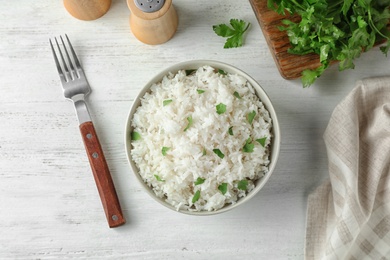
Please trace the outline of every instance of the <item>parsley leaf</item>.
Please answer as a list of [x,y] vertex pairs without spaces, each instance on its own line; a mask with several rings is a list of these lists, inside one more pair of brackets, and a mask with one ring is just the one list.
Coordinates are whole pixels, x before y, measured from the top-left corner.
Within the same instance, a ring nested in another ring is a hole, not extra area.
[[224,70],[220,69],[218,69],[218,73],[222,75],[227,75],[227,74]]
[[161,177],[155,174],[154,177],[155,177],[157,181],[164,182],[166,181],[162,179],[161,178]]
[[223,183],[218,186],[218,190],[221,191],[222,194],[225,195],[227,191],[227,183]]
[[214,32],[219,36],[224,37],[229,37],[235,35],[235,31],[232,28],[225,24],[221,24],[219,25],[214,25],[213,28]]
[[200,177],[198,177],[196,181],[194,183],[195,185],[199,185],[204,183],[205,179]]
[[265,147],[265,143],[267,139],[267,137],[262,137],[264,138],[256,139],[256,140],[261,146]]
[[206,90],[198,89],[197,88],[197,93],[200,94],[204,93],[205,91]]
[[216,111],[218,114],[222,114],[226,112],[226,105],[222,103],[218,104],[216,107]]
[[192,124],[193,123],[192,116],[191,116],[187,117],[187,119],[188,123],[184,130],[185,131],[187,131]]
[[170,150],[170,147],[162,147],[162,155],[165,156],[167,155],[167,151]]
[[246,141],[245,145],[243,147],[243,152],[250,153],[252,153],[254,150],[254,144],[250,142],[252,141],[251,138],[248,138]]
[[303,85],[303,87],[308,87],[314,83],[317,78],[321,75],[326,68],[324,66],[320,66],[319,68],[313,70],[309,70],[309,69],[303,71],[302,74],[301,80]]
[[213,149],[213,152],[217,155],[219,156],[217,157],[221,157],[219,158],[223,159],[225,155],[218,149]]
[[198,201],[200,197],[200,190],[197,190],[194,195],[192,199],[192,203],[194,203]]
[[241,97],[237,91],[236,90],[233,94],[236,98],[241,99]]
[[231,19],[230,22],[230,26],[225,24],[215,25],[213,27],[214,32],[219,36],[223,37],[228,38],[224,44],[224,48],[232,48],[241,47],[243,44],[243,36],[244,34],[248,29],[250,25],[249,21],[248,23],[242,20],[235,19]]
[[237,187],[239,190],[247,190],[248,181],[245,179],[240,181],[239,180]]
[[165,106],[169,104],[173,101],[172,99],[168,99],[163,101],[163,106]]
[[228,131],[229,135],[233,136],[234,132],[233,134],[233,126],[229,127]]
[[253,121],[255,116],[256,116],[256,112],[254,111],[253,111],[249,113],[248,112],[247,119],[250,125],[251,124],[252,124]]
[[131,140],[135,140],[133,141],[140,140],[141,139],[141,135],[137,132],[136,133],[135,131],[131,133]]

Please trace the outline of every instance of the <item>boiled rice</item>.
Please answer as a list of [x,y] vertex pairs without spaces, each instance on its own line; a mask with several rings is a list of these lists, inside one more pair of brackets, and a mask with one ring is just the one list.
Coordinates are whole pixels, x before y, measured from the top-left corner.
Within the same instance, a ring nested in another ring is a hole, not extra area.
[[[256,95],[254,89],[243,76],[223,72],[209,66],[202,66],[188,76],[188,71],[183,70],[166,75],[161,82],[152,85],[150,91],[144,95],[133,117],[132,123],[133,133],[138,133],[141,138],[132,142],[131,156],[139,169],[139,173],[144,181],[155,193],[158,197],[163,199],[178,210],[201,211],[214,211],[223,207],[227,204],[233,204],[253,190],[255,186],[255,181],[261,178],[268,172],[269,156],[272,123],[269,113]],[[218,114],[216,107],[221,103],[225,105],[226,109],[224,113]],[[247,142],[253,148],[253,152],[245,152],[243,148]],[[248,113],[257,112],[252,122],[248,121]],[[216,148],[225,156],[219,157]],[[194,184],[198,180],[205,180],[200,184]],[[260,139],[265,139],[265,143],[261,144]]]

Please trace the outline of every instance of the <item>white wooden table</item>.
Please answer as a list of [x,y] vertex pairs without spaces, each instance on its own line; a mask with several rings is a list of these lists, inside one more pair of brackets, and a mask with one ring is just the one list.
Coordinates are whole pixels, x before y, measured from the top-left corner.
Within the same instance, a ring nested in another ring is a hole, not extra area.
[[[2,1],[0,12],[0,259],[47,259],[70,258],[111,259],[303,259],[306,206],[307,197],[327,176],[327,158],[322,136],[335,105],[353,88],[355,82],[363,77],[389,75],[390,61],[376,48],[361,57],[356,63],[356,69],[339,73],[336,66],[332,67],[311,88],[303,89],[299,80],[287,81],[280,76],[250,5],[248,1],[174,0],[179,17],[179,28],[173,39],[163,45],[149,46],[138,41],[131,33],[128,23],[130,13],[124,0],[114,0],[108,13],[98,20],[86,22],[71,17],[63,7],[62,1],[20,0],[16,1]],[[127,162],[124,146],[124,130],[127,113],[138,91],[153,75],[169,65],[192,59],[210,59],[229,63],[247,72],[261,84],[272,100],[279,117],[282,134],[281,152],[276,170],[265,187],[249,203],[227,213],[208,217],[194,217],[174,212],[158,204],[142,190]],[[68,34],[80,58],[93,91],[88,99],[92,116],[112,174],[127,222],[124,226],[113,229],[108,228],[79,132],[73,105],[63,98],[48,39],[64,33]],[[224,40],[213,33],[212,25],[229,22],[230,18],[245,19],[253,24],[247,34],[244,47],[235,49],[222,49]]]

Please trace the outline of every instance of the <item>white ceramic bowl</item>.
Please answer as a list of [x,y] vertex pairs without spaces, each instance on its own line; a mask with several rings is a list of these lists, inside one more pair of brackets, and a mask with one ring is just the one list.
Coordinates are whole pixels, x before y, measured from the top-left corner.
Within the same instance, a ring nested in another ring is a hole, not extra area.
[[190,61],[179,63],[165,69],[153,77],[142,89],[135,99],[130,109],[127,120],[125,131],[125,142],[127,157],[132,170],[142,186],[150,196],[163,205],[175,211],[177,211],[174,207],[162,199],[157,197],[151,188],[147,186],[139,174],[139,170],[133,160],[130,152],[132,148],[131,143],[131,134],[132,130],[131,123],[134,114],[137,108],[141,103],[140,99],[148,92],[153,83],[158,83],[170,72],[175,73],[180,70],[187,70],[196,69],[202,66],[207,65],[217,69],[221,69],[229,73],[241,75],[241,76],[245,77],[255,90],[257,95],[260,99],[265,107],[269,112],[272,119],[272,133],[273,137],[271,142],[270,151],[270,157],[269,170],[265,175],[265,176],[255,182],[255,188],[244,197],[239,199],[236,204],[229,204],[218,210],[214,211],[197,211],[179,210],[179,212],[192,215],[211,215],[228,211],[248,201],[258,193],[266,183],[274,171],[280,149],[280,130],[278,120],[273,106],[268,96],[259,84],[251,77],[242,71],[230,65],[216,61],[206,60],[193,60],[195,61]]

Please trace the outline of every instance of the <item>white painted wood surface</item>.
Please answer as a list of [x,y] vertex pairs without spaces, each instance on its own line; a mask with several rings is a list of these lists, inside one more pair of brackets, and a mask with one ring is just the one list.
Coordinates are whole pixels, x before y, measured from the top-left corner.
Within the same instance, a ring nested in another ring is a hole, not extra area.
[[[149,46],[139,42],[131,33],[128,25],[129,13],[125,0],[114,0],[108,13],[98,20],[86,22],[71,17],[63,8],[62,1],[19,0],[15,1],[2,1],[0,12],[0,259],[47,259],[70,258],[111,259],[302,259],[304,246],[306,202],[308,194],[327,177],[327,158],[322,136],[334,107],[353,87],[355,82],[364,77],[390,75],[390,61],[377,48],[362,56],[356,63],[356,69],[339,73],[334,66],[310,88],[303,89],[299,81],[287,81],[280,77],[254,14],[248,1],[174,0],[179,17],[179,28],[173,39],[163,45]],[[192,59],[211,59],[229,63],[247,72],[261,84],[272,100],[279,117],[282,133],[281,153],[276,170],[263,190],[251,201],[239,208],[223,214],[209,217],[193,217],[174,212],[160,205],[149,197],[141,188],[127,163],[124,147],[124,130],[127,113],[138,91],[155,73],[170,65]],[[110,168],[127,222],[124,226],[114,229],[108,227],[79,133],[77,121],[72,104],[63,98],[48,39],[64,33],[68,34],[80,58],[93,90],[88,99],[92,116]],[[216,36],[211,25],[228,22],[230,18],[244,19],[252,23],[243,48],[226,50],[222,48],[224,40]]]

